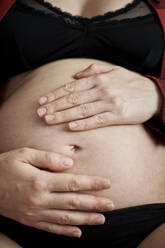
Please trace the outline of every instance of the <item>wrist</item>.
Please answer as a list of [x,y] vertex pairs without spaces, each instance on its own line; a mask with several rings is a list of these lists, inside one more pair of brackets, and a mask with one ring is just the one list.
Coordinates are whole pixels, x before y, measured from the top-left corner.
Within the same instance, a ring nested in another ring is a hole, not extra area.
[[154,92],[156,96],[155,107],[155,111],[153,115],[153,117],[157,117],[161,119],[163,104],[163,96],[161,92],[161,91],[158,86],[155,82],[155,80],[151,78],[147,78],[149,81],[150,79],[150,83],[151,81],[154,88]]

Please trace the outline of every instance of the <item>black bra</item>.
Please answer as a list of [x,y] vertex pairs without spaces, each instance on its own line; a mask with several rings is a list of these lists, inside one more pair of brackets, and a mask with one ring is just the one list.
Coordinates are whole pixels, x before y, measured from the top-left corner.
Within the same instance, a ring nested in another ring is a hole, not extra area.
[[116,11],[110,11],[102,15],[98,15],[94,17],[90,18],[79,16],[74,16],[51,4],[43,0],[17,0],[0,24],[0,37],[1,71],[2,73],[1,78],[2,84],[9,77],[38,67],[52,61],[68,58],[91,58],[103,60],[113,63],[138,72],[142,74],[146,74],[160,76],[161,63],[164,45],[163,31],[160,22],[154,9],[149,5],[147,1],[135,0],[127,5],[123,8]]

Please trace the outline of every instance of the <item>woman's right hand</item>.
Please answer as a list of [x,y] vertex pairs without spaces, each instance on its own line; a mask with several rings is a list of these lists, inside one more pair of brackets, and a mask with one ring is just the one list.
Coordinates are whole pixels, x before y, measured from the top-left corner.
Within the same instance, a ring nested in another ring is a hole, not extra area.
[[113,210],[113,203],[108,199],[87,194],[84,194],[84,191],[105,189],[110,187],[110,183],[108,179],[104,178],[84,175],[76,175],[62,172],[70,168],[74,165],[68,163],[67,159],[71,159],[61,154],[50,152],[37,150],[30,148],[23,148],[0,154],[0,214],[7,217],[15,220],[23,224],[61,235],[77,237],[81,237],[81,230],[76,226],[81,225],[96,225],[103,224],[105,220],[104,216],[100,213],[95,212]]

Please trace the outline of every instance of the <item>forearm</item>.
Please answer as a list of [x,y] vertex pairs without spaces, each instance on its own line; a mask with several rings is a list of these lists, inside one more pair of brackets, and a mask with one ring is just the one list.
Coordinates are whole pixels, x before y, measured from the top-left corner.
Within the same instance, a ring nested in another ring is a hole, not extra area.
[[157,248],[155,247],[164,248],[165,246],[165,223],[164,223],[157,228],[144,240],[143,241],[137,248]]

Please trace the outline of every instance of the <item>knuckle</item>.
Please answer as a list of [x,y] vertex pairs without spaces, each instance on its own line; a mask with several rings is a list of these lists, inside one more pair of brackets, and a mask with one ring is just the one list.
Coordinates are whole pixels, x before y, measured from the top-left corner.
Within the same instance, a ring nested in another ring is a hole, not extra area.
[[75,177],[73,177],[68,185],[68,190],[71,191],[75,191],[79,190],[79,182],[77,178]]
[[80,202],[79,198],[76,194],[74,195],[73,196],[69,202],[69,209],[73,209],[72,210],[76,209],[80,209]]
[[99,199],[95,199],[95,205],[94,205],[96,210],[102,210],[102,205],[100,200]]
[[28,207],[32,208],[36,208],[40,207],[40,204],[41,206],[39,199],[38,201],[37,197],[32,196],[31,195],[27,201],[27,203]]
[[73,82],[68,82],[70,83],[65,84],[64,89],[69,92],[73,92],[75,89],[76,84],[73,80]]
[[75,92],[70,94],[69,93],[68,99],[69,103],[70,103],[74,105],[78,103],[79,98],[79,94]]
[[115,108],[115,112],[119,114],[121,115],[119,116],[122,116],[126,113],[127,109],[125,102],[122,96],[116,96],[112,98],[111,103],[114,104]]
[[50,224],[49,226],[49,224],[43,229],[51,233],[55,233],[55,227],[54,226]]
[[[91,188],[92,189],[102,189],[103,187],[104,184],[105,186],[105,180],[104,183],[101,179],[100,181],[100,178],[95,177],[92,179]],[[107,181],[106,183],[106,186],[109,185],[109,181],[107,185]]]
[[99,127],[107,123],[107,117],[104,113],[104,115],[99,114],[101,115],[97,114],[99,115],[95,115],[95,120],[97,127]]
[[70,217],[67,215],[65,214],[57,218],[57,223],[63,225],[71,224],[70,223]]
[[86,224],[92,224],[94,220],[93,215],[92,214],[88,214],[85,218],[85,220],[84,220]]
[[[52,165],[54,162],[54,158],[51,153],[52,152],[45,152],[45,160],[48,165]],[[39,181],[38,178],[37,180]],[[56,155],[56,157],[57,157],[57,156]],[[44,182],[43,181],[43,183],[44,183]]]
[[46,188],[46,182],[40,178],[36,177],[32,179],[31,183],[31,187],[34,192],[41,192],[45,190]]
[[89,112],[89,105],[87,104],[81,104],[78,109],[78,112],[80,117],[84,117],[88,116]]

